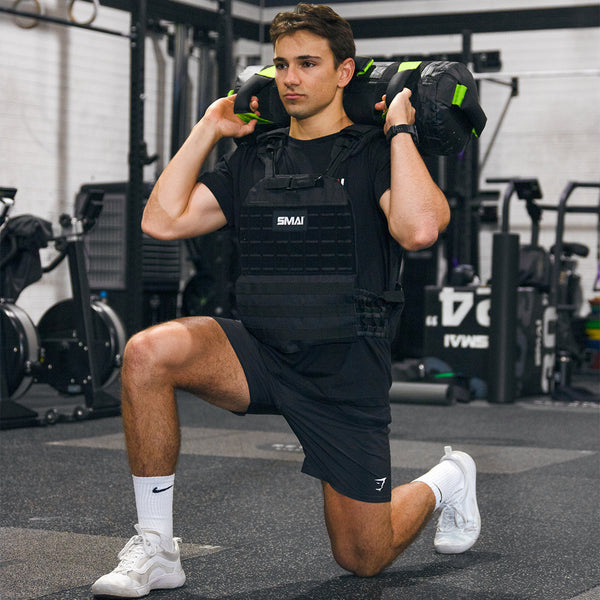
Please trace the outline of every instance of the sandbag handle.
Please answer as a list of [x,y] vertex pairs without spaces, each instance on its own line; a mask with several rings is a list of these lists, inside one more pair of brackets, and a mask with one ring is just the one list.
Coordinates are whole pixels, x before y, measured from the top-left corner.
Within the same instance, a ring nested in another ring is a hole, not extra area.
[[399,65],[398,72],[393,75],[388,84],[386,90],[386,104],[388,109],[396,95],[402,91],[406,87],[410,89],[414,94],[419,77],[419,73],[418,68],[422,61],[415,61],[413,62],[404,62]]
[[263,89],[272,84],[275,77],[275,66],[271,65],[254,74],[245,82],[241,85],[237,93],[234,103],[234,113],[239,116],[242,115],[248,115],[250,112],[250,104],[252,96],[257,96]]

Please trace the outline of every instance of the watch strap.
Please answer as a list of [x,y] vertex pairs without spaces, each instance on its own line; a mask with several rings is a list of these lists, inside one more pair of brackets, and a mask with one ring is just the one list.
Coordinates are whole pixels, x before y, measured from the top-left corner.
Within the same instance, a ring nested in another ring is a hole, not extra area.
[[408,133],[413,137],[413,142],[417,145],[419,140],[416,126],[413,124],[410,125],[406,124],[399,124],[397,125],[392,125],[388,130],[386,134],[386,139],[390,142],[393,137],[399,133]]

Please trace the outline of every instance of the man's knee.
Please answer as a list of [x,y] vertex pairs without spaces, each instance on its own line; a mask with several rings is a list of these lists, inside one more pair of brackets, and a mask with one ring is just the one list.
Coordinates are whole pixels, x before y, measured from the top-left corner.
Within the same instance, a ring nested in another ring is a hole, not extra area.
[[123,357],[122,376],[124,381],[132,381],[157,377],[163,379],[179,367],[184,366],[186,361],[191,355],[198,356],[202,351],[202,321],[207,319],[198,316],[193,328],[184,320],[171,321],[157,325],[141,331],[133,335],[126,344]]
[[134,334],[128,341],[123,354],[122,377],[127,380],[155,372],[155,368],[159,360],[159,356],[156,350],[160,340],[160,333],[155,330],[149,329]]
[[389,555],[371,547],[365,547],[358,545],[354,545],[341,548],[332,547],[333,556],[339,566],[359,577],[372,577],[377,575],[387,567],[391,561]]

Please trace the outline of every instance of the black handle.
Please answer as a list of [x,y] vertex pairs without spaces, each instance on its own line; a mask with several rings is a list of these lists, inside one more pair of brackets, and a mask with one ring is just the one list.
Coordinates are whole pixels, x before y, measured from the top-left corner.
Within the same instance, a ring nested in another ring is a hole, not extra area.
[[386,106],[389,108],[395,96],[399,93],[407,86],[414,93],[414,85],[418,79],[419,74],[417,68],[410,69],[398,71],[390,80],[386,89]]
[[258,96],[259,93],[273,82],[273,77],[262,75],[258,72],[253,75],[245,82],[241,85],[237,93],[234,103],[234,114],[242,114],[250,112],[250,104],[252,96]]

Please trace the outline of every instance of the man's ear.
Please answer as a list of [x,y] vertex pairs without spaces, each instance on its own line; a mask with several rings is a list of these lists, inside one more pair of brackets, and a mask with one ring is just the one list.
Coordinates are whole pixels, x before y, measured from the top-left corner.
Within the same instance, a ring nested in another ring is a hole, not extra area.
[[338,72],[339,76],[338,87],[346,87],[353,77],[355,69],[355,61],[351,58],[346,58],[338,67]]

